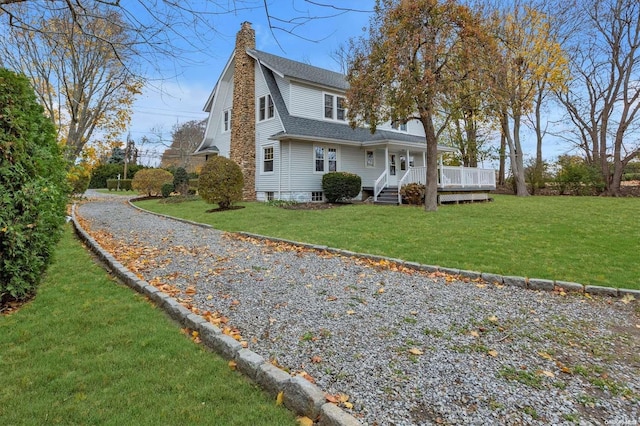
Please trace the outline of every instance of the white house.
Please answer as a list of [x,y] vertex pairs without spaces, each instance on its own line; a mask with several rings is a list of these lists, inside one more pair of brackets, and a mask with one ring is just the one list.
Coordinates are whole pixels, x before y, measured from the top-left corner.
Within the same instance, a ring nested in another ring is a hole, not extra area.
[[[241,166],[245,179],[244,198],[263,201],[274,199],[305,201],[323,201],[322,174],[332,171],[347,171],[361,176],[363,197],[372,196],[378,201],[398,202],[397,187],[410,182],[424,182],[426,174],[425,163],[426,144],[422,124],[416,120],[396,125],[389,123],[379,126],[373,135],[368,128],[351,129],[346,118],[345,95],[348,86],[344,75],[261,51],[255,49],[255,34],[249,23],[245,22],[238,33],[235,50],[228,61],[204,108],[209,114],[205,138],[193,155],[219,155],[231,158]],[[493,170],[456,167],[441,167],[439,173],[440,201],[486,199],[489,190],[495,189],[495,174]],[[454,148],[439,146],[439,153],[454,152]]]

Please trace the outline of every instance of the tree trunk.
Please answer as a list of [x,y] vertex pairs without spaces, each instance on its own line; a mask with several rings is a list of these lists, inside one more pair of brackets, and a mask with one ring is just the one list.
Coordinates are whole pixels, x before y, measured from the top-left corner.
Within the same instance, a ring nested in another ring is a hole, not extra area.
[[503,134],[509,147],[509,155],[512,173],[515,184],[515,194],[518,196],[528,196],[529,194],[526,187],[526,183],[524,175],[524,167],[521,146],[519,138],[519,120],[514,118],[514,124],[513,137],[509,127],[509,120],[507,114],[503,114],[501,121]]
[[426,182],[425,205],[425,211],[437,211],[438,202],[437,197],[438,164],[437,157],[437,139],[433,122],[431,111],[425,111],[421,113],[421,121],[425,130],[426,140]]
[[501,132],[501,138],[499,152],[499,166],[498,181],[498,185],[504,186],[506,182],[505,176],[506,172],[505,167],[506,169],[506,140],[505,136],[503,132]]

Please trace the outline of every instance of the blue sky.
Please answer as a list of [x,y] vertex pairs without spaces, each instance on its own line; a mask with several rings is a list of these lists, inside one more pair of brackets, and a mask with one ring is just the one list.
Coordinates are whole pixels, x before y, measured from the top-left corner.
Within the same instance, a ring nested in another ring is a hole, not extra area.
[[[204,105],[234,48],[235,36],[243,21],[250,21],[256,33],[256,49],[338,71],[340,65],[330,56],[342,43],[346,43],[350,37],[360,36],[368,25],[370,13],[352,12],[329,18],[312,20],[295,29],[296,36],[278,30],[270,31],[265,10],[260,0],[254,8],[211,18],[209,23],[212,28],[200,28],[199,31],[207,31],[210,42],[202,52],[194,52],[178,60],[168,59],[163,64],[164,80],[155,80],[146,87],[133,106],[133,115],[130,130],[132,138],[138,143],[144,135],[156,140],[151,128],[161,130],[164,139],[169,143],[171,130],[176,123],[206,118],[207,114],[202,111]],[[302,0],[273,0],[269,3],[270,15],[283,19],[304,16],[330,15],[338,12],[326,7],[317,7]],[[375,0],[335,1],[323,0],[322,3],[373,11]],[[144,164],[150,163],[155,165],[163,150],[160,146],[154,155],[141,159]],[[273,25],[284,25],[273,20]]]
[[[228,4],[236,4],[238,10],[234,13],[212,16],[207,27],[201,26],[196,30],[210,39],[199,53],[195,51],[178,59],[170,58],[162,63],[163,75],[151,75],[154,81],[148,85],[133,106],[133,116],[130,129],[132,138],[138,143],[144,135],[153,140],[158,140],[157,133],[161,134],[165,143],[169,144],[172,127],[177,123],[206,118],[207,114],[202,111],[204,105],[234,48],[235,36],[242,22],[250,21],[256,32],[256,46],[260,50],[340,72],[340,66],[331,56],[341,44],[346,44],[350,38],[362,35],[368,25],[372,13],[360,12],[350,12],[324,19],[314,19],[296,28],[295,36],[279,30],[270,31],[262,0],[228,1]],[[329,7],[319,7],[302,0],[269,0],[270,16],[283,19],[305,16],[333,15],[339,12]],[[376,0],[312,0],[312,2],[367,11],[372,11]],[[543,153],[546,158],[552,158],[565,152],[570,146],[549,135],[545,139]],[[161,144],[150,147],[141,147],[149,154],[140,161],[146,165],[157,165],[164,148]],[[535,155],[535,137],[523,126],[522,139],[524,152],[530,156]],[[185,33],[184,37],[196,39],[197,35]],[[273,20],[273,25],[286,25]],[[249,8],[241,8],[247,4],[254,4]],[[552,113],[557,116],[558,110],[554,109]],[[219,5],[228,0],[218,0]]]

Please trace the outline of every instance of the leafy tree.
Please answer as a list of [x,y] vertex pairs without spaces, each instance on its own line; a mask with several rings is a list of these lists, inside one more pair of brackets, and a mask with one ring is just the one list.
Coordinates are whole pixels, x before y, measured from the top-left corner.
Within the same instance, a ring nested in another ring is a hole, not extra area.
[[57,144],[55,130],[50,120],[45,117],[27,78],[0,68],[0,269],[0,304],[12,299],[23,299],[33,294],[50,259],[64,222],[68,188],[66,182],[65,165]]
[[198,181],[198,192],[203,199],[209,203],[217,203],[220,209],[227,209],[231,207],[233,203],[241,200],[244,181],[242,172],[239,166],[234,162],[227,158],[219,156],[214,156],[205,163]]
[[376,130],[378,124],[389,121],[404,122],[414,119],[421,121],[426,135],[426,156],[427,160],[425,210],[437,211],[437,154],[438,136],[442,129],[436,129],[435,123],[442,96],[454,88],[461,75],[461,66],[472,66],[474,57],[479,56],[481,51],[491,48],[491,41],[484,31],[478,19],[467,7],[452,0],[441,2],[437,0],[378,0],[369,28],[368,37],[351,41],[351,54],[347,79],[351,87],[347,92],[349,120],[352,126],[368,124],[372,132]]
[[162,188],[164,184],[171,183],[173,182],[173,175],[168,171],[160,169],[145,169],[138,171],[132,181],[132,188],[141,194],[145,194],[148,196],[154,196],[162,193]]
[[124,164],[125,154],[124,150],[122,148],[118,147],[113,147],[111,155],[107,162],[109,164]]
[[[497,13],[492,16],[492,26],[498,45],[498,53],[490,63],[494,65],[490,70],[492,100],[509,153],[510,163],[516,186],[516,195],[521,196],[529,195],[526,184],[524,160],[524,153],[521,141],[522,120],[534,107],[534,102],[539,107],[545,94],[553,90],[563,90],[568,77],[567,68],[567,58],[558,41],[555,33],[551,31],[550,18],[545,14],[531,7],[518,5],[507,13]],[[541,145],[541,123],[537,121],[538,137]],[[538,120],[540,111],[536,110]]]
[[91,178],[91,172],[86,164],[80,163],[81,164],[74,165],[68,170],[67,175],[67,180],[71,188],[71,193],[74,195],[81,195],[88,189]]
[[[133,75],[133,51],[122,48],[131,44],[131,36],[125,29],[121,16],[114,12],[104,12],[101,7],[92,8],[92,20],[86,18],[81,26],[68,11],[52,11],[44,20],[34,17],[28,21],[28,27],[11,27],[0,43],[5,62],[14,69],[23,71],[30,79],[41,103],[57,127],[60,141],[66,146],[65,157],[73,163],[80,155],[84,147],[98,130],[105,135],[101,141],[111,147],[130,122],[131,108],[135,96],[141,92],[142,80]],[[33,28],[40,28],[43,32],[34,32]]]

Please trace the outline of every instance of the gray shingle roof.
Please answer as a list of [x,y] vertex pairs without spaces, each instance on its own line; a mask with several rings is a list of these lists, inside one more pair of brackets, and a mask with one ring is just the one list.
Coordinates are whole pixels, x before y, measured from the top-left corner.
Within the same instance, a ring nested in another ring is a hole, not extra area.
[[299,62],[288,59],[257,50],[247,50],[247,53],[255,58],[268,67],[277,71],[285,76],[319,85],[326,86],[342,90],[347,90],[349,86],[343,74]]
[[[426,144],[425,138],[409,134],[378,129],[373,135],[368,128],[352,128],[346,124],[335,122],[298,117],[290,115],[279,89],[272,71],[262,64],[262,71],[285,130],[271,137],[279,139],[289,136],[294,137],[298,136],[316,139],[325,139],[339,141],[364,143],[379,142],[417,143]],[[296,62],[281,58],[285,62],[294,63]],[[279,69],[275,69],[287,75]]]

